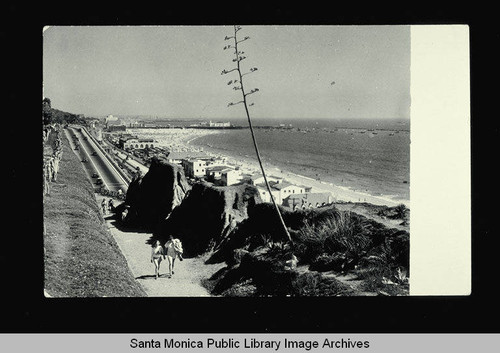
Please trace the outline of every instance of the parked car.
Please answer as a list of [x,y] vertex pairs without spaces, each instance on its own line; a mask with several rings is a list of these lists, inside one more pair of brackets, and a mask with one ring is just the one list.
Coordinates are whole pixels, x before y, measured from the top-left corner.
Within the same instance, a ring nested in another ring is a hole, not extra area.
[[100,178],[99,177],[96,181],[97,186],[98,185],[102,185],[103,184],[103,180]]
[[92,156],[97,156],[97,152],[95,151],[93,151],[92,154]]
[[93,173],[92,176],[92,178],[97,178],[100,176],[96,173]]
[[84,163],[88,162],[89,161],[85,158],[81,161]]

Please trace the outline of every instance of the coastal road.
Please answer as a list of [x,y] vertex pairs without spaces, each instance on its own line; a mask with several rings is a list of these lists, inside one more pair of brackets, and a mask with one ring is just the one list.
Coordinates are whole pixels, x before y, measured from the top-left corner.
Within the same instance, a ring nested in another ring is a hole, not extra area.
[[[117,191],[120,189],[125,192],[128,187],[128,183],[124,179],[116,170],[94,141],[84,132],[80,132],[78,128],[69,127],[66,132],[74,151],[75,145],[73,135],[77,137],[80,147],[80,151],[75,151],[81,158],[81,160],[85,159],[89,160],[83,165],[91,176],[95,171],[103,181],[104,186],[111,191]],[[96,180],[94,177],[92,180],[94,184]],[[95,155],[92,154],[95,150]]]
[[[129,159],[125,160],[124,163],[127,164],[134,169],[138,167],[141,171],[144,176],[149,170],[149,168],[136,160],[129,156]],[[117,155],[119,157],[123,159],[127,158],[127,153],[118,149],[114,146],[105,140],[103,140],[105,144],[109,147],[113,149],[113,150]]]

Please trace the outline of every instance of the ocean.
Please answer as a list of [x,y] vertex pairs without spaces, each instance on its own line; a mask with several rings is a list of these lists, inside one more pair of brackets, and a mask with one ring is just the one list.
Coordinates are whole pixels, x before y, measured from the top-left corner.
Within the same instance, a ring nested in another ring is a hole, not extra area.
[[[285,120],[277,122],[286,126],[291,123],[294,129],[254,129],[257,142],[263,162],[294,173],[375,196],[381,196],[395,200],[410,200],[410,142],[409,121],[379,120],[374,119],[365,121],[360,120],[337,122],[302,120]],[[203,136],[192,140],[189,144],[215,150],[226,155],[236,157],[251,157],[256,159],[249,128],[240,130],[221,130],[220,133]]]
[[[374,196],[386,198],[396,201],[410,201],[410,120],[378,119],[351,119],[347,120],[309,119],[284,119],[280,120],[257,119],[253,123],[257,142],[264,165],[271,175],[276,172],[273,167],[286,171]],[[191,139],[189,144],[237,159],[256,158],[249,128],[241,129],[211,130],[211,134]],[[150,130],[136,130],[140,136],[147,135],[160,141],[163,145],[168,146],[168,138],[162,139],[162,129]],[[263,129],[256,126],[278,126],[293,127],[289,129]],[[237,121],[232,120],[233,125],[248,126],[245,120]]]

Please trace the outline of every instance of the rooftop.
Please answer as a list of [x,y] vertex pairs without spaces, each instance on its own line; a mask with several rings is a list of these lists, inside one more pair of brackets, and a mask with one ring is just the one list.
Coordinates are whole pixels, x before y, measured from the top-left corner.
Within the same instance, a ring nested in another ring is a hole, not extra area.
[[207,167],[206,170],[209,171],[222,171],[229,170],[233,170],[235,169],[229,166],[221,165],[223,166],[215,166]]
[[284,200],[288,201],[289,204],[297,204],[301,205],[303,201],[306,204],[311,203],[312,205],[316,205],[316,203],[321,204],[324,202],[327,203],[333,199],[333,194],[326,192],[320,193],[312,193],[294,194],[287,196]]
[[210,158],[206,153],[202,152],[194,152],[190,151],[182,152],[177,152],[173,151],[166,157],[169,159],[189,159],[204,158],[202,159]]

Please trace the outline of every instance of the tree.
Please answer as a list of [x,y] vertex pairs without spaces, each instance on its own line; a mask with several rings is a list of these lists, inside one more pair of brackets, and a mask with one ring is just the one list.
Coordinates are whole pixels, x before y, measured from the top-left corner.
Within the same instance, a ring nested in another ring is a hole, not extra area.
[[224,40],[229,42],[232,38],[234,44],[225,45],[224,50],[233,49],[235,58],[232,61],[236,63],[236,67],[230,70],[223,70],[221,74],[224,75],[235,71],[238,75],[238,79],[229,81],[226,85],[233,85],[233,90],[241,91],[242,96],[242,100],[234,103],[230,102],[227,107],[232,106],[242,103],[244,106],[249,126],[254,147],[262,174],[272,202],[284,231],[286,238],[291,242],[291,237],[285,224],[279,208],[274,199],[261,159],[250,116],[248,106],[253,106],[253,103],[248,104],[247,99],[248,96],[259,91],[258,87],[246,92],[243,81],[243,77],[258,70],[256,67],[250,68],[248,72],[242,73],[241,62],[246,59],[244,52],[239,50],[238,44],[251,38],[246,36],[239,40],[237,34],[241,30],[241,26],[235,25],[234,28],[234,36],[225,36]]
[[42,101],[42,119],[43,125],[48,125],[52,122],[53,112],[51,106],[51,102],[49,98],[44,98]]

